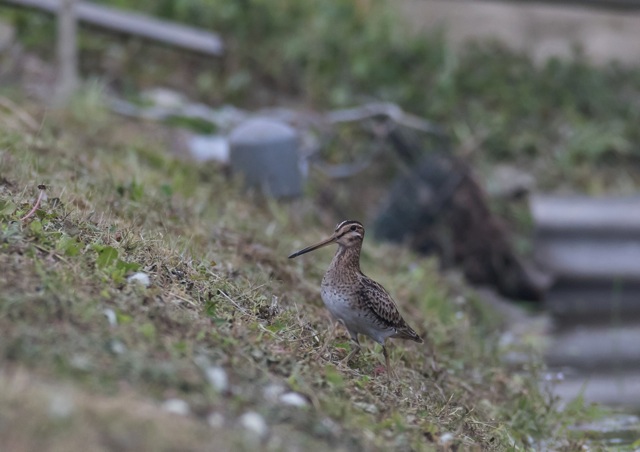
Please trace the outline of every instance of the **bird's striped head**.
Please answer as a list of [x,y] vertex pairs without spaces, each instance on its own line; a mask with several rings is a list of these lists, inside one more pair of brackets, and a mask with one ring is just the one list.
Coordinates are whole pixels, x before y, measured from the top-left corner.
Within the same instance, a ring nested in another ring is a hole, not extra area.
[[365,231],[363,226],[360,222],[351,220],[345,220],[337,225],[332,236],[318,243],[298,251],[290,255],[289,258],[293,258],[328,245],[335,242],[344,247],[349,247],[360,246],[364,238]]
[[334,233],[335,241],[341,245],[347,247],[351,247],[356,245],[362,243],[365,233],[364,227],[360,222],[352,220],[345,220],[337,225]]

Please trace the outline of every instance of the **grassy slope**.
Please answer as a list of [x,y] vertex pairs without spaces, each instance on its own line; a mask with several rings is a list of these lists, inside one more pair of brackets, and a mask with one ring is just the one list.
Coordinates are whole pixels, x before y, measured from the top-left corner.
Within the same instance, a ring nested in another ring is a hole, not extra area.
[[[329,229],[317,224],[316,207],[268,202],[244,195],[214,166],[199,166],[170,159],[152,127],[111,118],[96,105],[46,117],[37,134],[20,127],[0,128],[0,361],[0,425],[1,449],[28,450],[47,444],[51,450],[94,450],[202,450],[215,444],[221,449],[255,447],[238,426],[238,416],[253,409],[267,418],[271,435],[262,442],[269,448],[362,449],[431,449],[451,432],[452,444],[498,450],[564,435],[564,425],[573,421],[575,414],[556,415],[548,398],[538,391],[535,378],[538,360],[516,370],[500,363],[498,320],[476,303],[470,293],[443,280],[433,262],[396,248],[365,241],[363,270],[386,286],[417,330],[427,336],[427,345],[395,341],[391,351],[399,379],[389,386],[381,370],[381,351],[365,340],[366,351],[346,369],[335,364],[348,350],[348,338],[341,329],[331,338],[329,318],[320,301],[318,284],[331,256],[329,249],[288,262],[288,253],[325,235]],[[275,382],[305,395],[311,404],[305,408],[288,407],[265,399],[264,387]],[[227,392],[217,393],[203,374],[204,362],[224,367],[233,383]],[[175,397],[188,401],[192,414],[184,419],[158,410],[162,400]],[[34,219],[18,221],[32,206],[40,182],[48,185],[48,197]],[[152,276],[150,288],[127,283],[126,277],[137,268]],[[222,414],[223,428],[207,427],[206,420],[211,413]],[[110,325],[104,310],[114,311],[118,324]],[[36,106],[33,115],[43,118]]]

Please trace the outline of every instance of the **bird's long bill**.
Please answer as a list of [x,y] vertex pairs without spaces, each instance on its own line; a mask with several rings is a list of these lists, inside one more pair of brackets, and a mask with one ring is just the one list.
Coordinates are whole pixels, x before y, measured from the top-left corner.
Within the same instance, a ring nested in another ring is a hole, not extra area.
[[335,240],[335,236],[332,236],[320,242],[293,253],[287,258],[294,258],[301,255],[315,250],[330,244],[334,242]]

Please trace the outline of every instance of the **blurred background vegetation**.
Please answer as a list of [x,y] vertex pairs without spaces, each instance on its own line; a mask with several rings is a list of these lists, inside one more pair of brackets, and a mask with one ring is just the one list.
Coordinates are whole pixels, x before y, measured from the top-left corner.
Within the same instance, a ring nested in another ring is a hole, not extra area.
[[[638,148],[640,109],[640,70],[613,64],[593,68],[577,50],[572,62],[552,59],[541,65],[496,43],[477,43],[454,55],[439,35],[427,36],[410,30],[394,9],[393,3],[382,0],[327,0],[321,3],[293,0],[137,0],[101,0],[105,4],[139,11],[221,33],[227,47],[225,55],[215,61],[148,44],[133,38],[105,39],[103,32],[81,32],[81,63],[85,76],[98,76],[125,94],[160,83],[185,91],[194,98],[214,104],[229,103],[250,108],[268,105],[286,105],[317,109],[343,107],[373,100],[394,102],[409,111],[446,125],[458,145],[471,150],[467,156],[481,170],[499,162],[510,162],[533,173],[540,189],[626,193],[638,186]],[[17,23],[21,40],[30,48],[50,57],[54,52],[54,21],[48,16],[7,9],[3,13]]]

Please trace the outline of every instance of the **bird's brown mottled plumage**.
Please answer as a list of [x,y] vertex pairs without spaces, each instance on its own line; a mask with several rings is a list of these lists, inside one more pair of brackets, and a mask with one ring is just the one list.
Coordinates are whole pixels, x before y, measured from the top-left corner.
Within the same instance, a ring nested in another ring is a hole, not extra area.
[[333,315],[345,325],[356,347],[347,357],[347,362],[359,349],[358,334],[364,334],[382,345],[388,371],[391,372],[388,354],[385,345],[385,340],[389,337],[423,342],[419,335],[407,324],[400,314],[394,301],[383,286],[369,278],[361,272],[359,263],[360,253],[365,232],[362,224],[356,221],[347,220],[338,224],[332,236],[318,243],[292,254],[289,259],[333,243],[338,243],[339,247],[321,283],[321,293],[324,304]]
[[389,337],[413,340],[422,344],[423,340],[418,335],[404,320],[400,314],[393,300],[384,287],[380,284],[361,273],[361,288],[359,292],[359,296],[366,301],[367,308],[380,320],[382,325],[389,325],[396,329],[396,334]]

